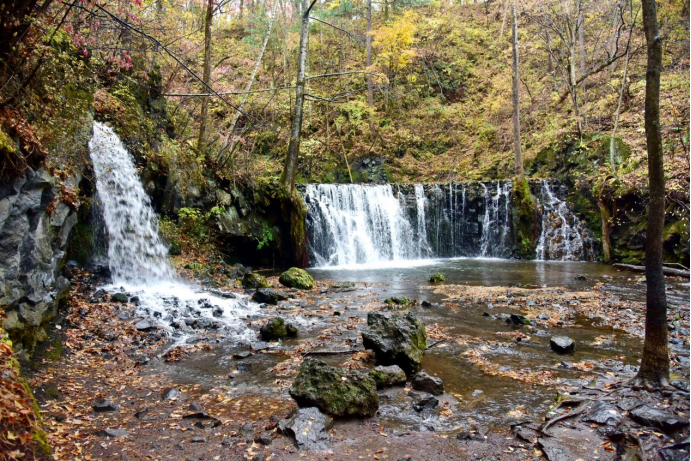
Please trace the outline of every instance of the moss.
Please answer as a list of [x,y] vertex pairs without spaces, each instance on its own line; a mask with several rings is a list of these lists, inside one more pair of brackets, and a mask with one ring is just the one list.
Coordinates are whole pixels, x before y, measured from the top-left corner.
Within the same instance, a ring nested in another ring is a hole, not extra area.
[[95,242],[92,224],[88,221],[84,222],[80,222],[73,228],[67,250],[67,259],[75,261],[81,265],[85,265],[90,261],[95,249]]
[[429,277],[429,282],[434,284],[437,283],[441,283],[445,281],[445,278],[443,274],[439,273],[436,273]]
[[242,282],[242,286],[245,288],[255,289],[260,288],[270,288],[267,279],[263,276],[259,274],[255,273],[248,273],[243,276]]
[[407,297],[390,297],[385,300],[384,303],[390,305],[394,305],[404,307],[410,306],[411,302]]
[[311,289],[314,287],[314,281],[310,274],[304,270],[294,267],[281,274],[279,281],[282,285],[290,288]]
[[531,259],[535,257],[535,249],[537,234],[537,224],[538,222],[536,201],[531,192],[529,184],[525,179],[520,180],[516,179],[513,184],[512,211],[514,233],[518,255],[523,258]]

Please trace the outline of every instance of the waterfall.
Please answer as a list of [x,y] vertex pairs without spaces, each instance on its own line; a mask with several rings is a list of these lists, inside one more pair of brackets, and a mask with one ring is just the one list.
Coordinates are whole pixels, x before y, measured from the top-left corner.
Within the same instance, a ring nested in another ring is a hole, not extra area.
[[105,287],[110,292],[126,292],[139,298],[136,309],[137,316],[149,317],[151,321],[170,334],[178,343],[183,341],[198,328],[219,328],[225,330],[229,339],[246,342],[254,341],[257,335],[245,325],[242,319],[259,311],[258,304],[248,302],[244,297],[228,294],[223,297],[204,292],[199,287],[177,280],[167,258],[167,249],[158,234],[158,222],[147,195],[139,179],[133,159],[112,129],[98,121],[94,126],[94,134],[89,143],[90,154],[94,167],[98,203],[108,240],[108,259],[113,285]]
[[[299,187],[307,207],[308,248],[312,265],[323,267],[338,267],[360,265],[399,264],[403,261],[430,258],[465,257],[508,258],[515,254],[511,200],[513,185],[510,181],[438,184],[356,185],[314,184]],[[594,253],[590,234],[546,182],[534,183],[536,199],[542,206],[543,214],[537,252],[537,259],[585,260],[593,259]]]
[[97,195],[109,241],[108,256],[111,273],[114,282],[144,283],[171,280],[173,276],[173,272],[167,260],[167,249],[158,235],[158,222],[147,195],[140,181],[132,158],[111,128],[100,123],[94,123],[94,136],[89,143],[90,153],[97,181],[96,185]]
[[541,231],[536,250],[536,258],[542,260],[562,260],[566,261],[581,260],[593,260],[595,255],[592,238],[589,231],[581,221],[571,213],[566,203],[557,196],[547,181],[543,179],[540,190],[540,202],[543,208],[541,223]]

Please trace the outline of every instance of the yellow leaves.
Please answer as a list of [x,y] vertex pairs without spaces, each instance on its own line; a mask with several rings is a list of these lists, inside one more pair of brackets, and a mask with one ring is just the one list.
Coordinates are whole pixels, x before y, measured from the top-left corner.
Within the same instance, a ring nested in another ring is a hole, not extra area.
[[373,39],[373,45],[377,53],[375,59],[376,63],[390,76],[394,75],[407,67],[416,53],[412,46],[415,40],[415,34],[417,30],[416,22],[418,17],[414,12],[409,11],[390,25],[383,26],[371,32]]

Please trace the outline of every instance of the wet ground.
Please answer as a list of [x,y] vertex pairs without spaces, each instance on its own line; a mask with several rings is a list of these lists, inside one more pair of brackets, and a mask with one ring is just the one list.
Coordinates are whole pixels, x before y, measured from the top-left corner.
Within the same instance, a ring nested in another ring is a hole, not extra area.
[[[79,310],[94,287],[85,283],[72,301],[73,316],[66,343],[69,351],[59,362],[51,365],[40,385],[55,384],[62,395],[56,400],[43,399],[46,413],[62,459],[76,459],[74,452],[87,459],[244,459],[406,459],[523,459],[542,456],[532,445],[509,434],[511,425],[542,421],[559,396],[585,386],[600,386],[634,377],[642,345],[644,283],[640,275],[593,263],[553,263],[464,259],[432,261],[419,266],[310,270],[318,285],[312,292],[286,291],[291,299],[248,316],[244,323],[255,331],[270,317],[281,316],[298,324],[299,338],[281,343],[235,343],[223,329],[201,331],[173,350],[164,338],[134,330],[134,307],[128,304],[91,304],[87,315]],[[373,357],[362,349],[360,335],[368,310],[393,309],[384,305],[382,300],[395,295],[417,300],[409,308],[427,325],[429,349],[423,363],[424,370],[443,379],[446,391],[437,408],[418,412],[413,409],[414,394],[408,387],[382,391],[379,415],[368,420],[337,421],[332,432],[332,453],[299,453],[288,438],[274,434],[275,422],[295,408],[287,390],[303,358],[311,355],[333,364],[365,369],[374,365]],[[673,378],[689,383],[689,353],[688,280],[668,279],[673,367]],[[549,349],[549,337],[558,333],[576,340],[576,352],[560,356]],[[89,403],[98,395],[120,401],[120,409],[116,413],[94,414]],[[192,401],[198,402],[217,425],[184,418]],[[128,436],[111,438],[95,435],[106,426],[128,430]],[[504,320],[511,314],[520,314],[532,321],[533,325],[511,325]],[[438,271],[447,278],[443,285],[430,286],[426,279]],[[165,387],[176,387],[181,395],[171,401],[160,397]],[[253,440],[265,431],[272,433],[269,446]],[[78,375],[87,377],[81,388],[73,385]],[[148,408],[145,419],[134,416],[138,409]],[[471,434],[470,440],[457,440],[458,432]],[[248,350],[248,357],[236,355]]]

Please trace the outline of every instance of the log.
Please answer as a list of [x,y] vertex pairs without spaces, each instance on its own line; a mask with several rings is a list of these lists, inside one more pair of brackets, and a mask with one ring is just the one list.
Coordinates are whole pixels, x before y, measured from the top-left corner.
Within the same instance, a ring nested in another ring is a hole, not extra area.
[[[667,267],[663,267],[663,273],[666,275],[685,277],[691,277],[691,271]],[[636,272],[645,272],[645,266],[632,265],[630,264],[616,263],[612,266],[619,268],[628,270]]]

